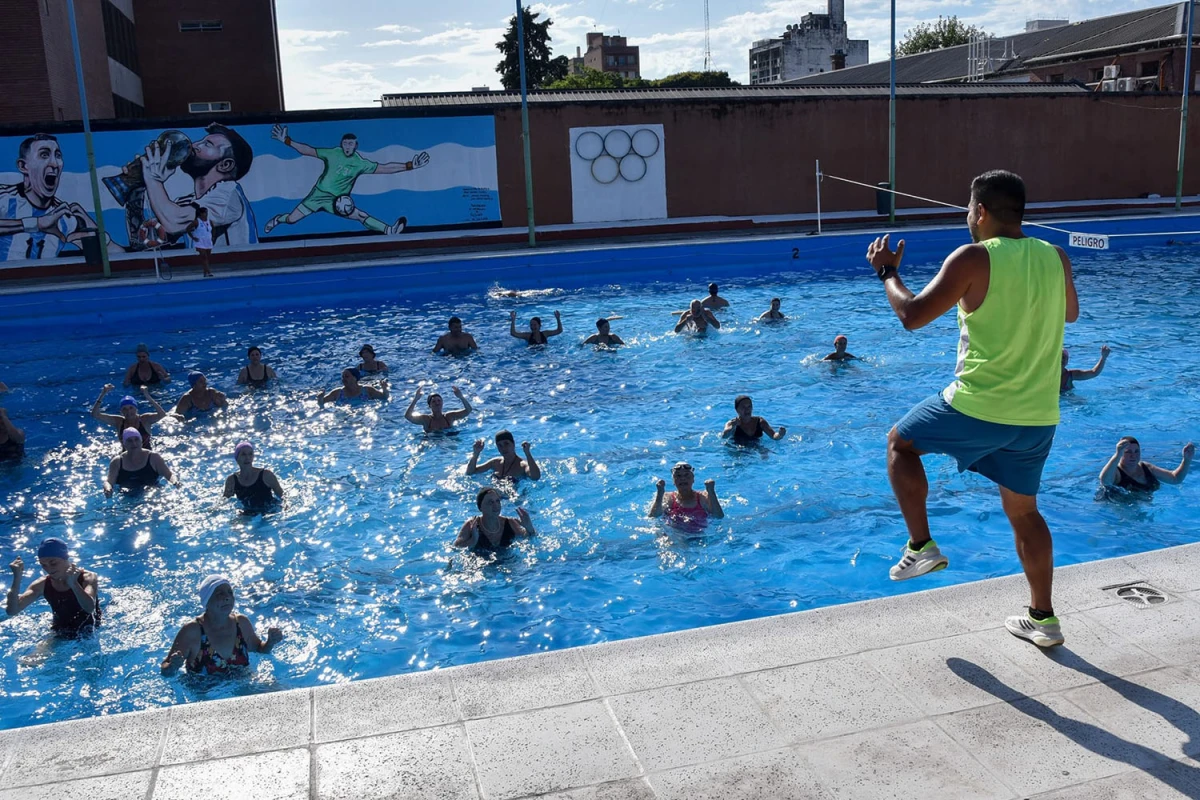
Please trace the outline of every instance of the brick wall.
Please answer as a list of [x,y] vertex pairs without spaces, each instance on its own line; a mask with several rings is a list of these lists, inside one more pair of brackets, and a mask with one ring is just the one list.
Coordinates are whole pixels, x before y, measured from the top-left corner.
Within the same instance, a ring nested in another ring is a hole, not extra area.
[[10,123],[33,122],[53,118],[42,33],[41,4],[40,0],[0,0],[0,40],[4,41],[5,57],[5,89],[0,94],[0,122]]
[[[40,11],[46,67],[52,114],[40,116],[40,120],[55,119],[78,120],[81,116],[67,5],[68,0],[43,0],[36,4]],[[75,0],[78,32],[90,116],[95,119],[112,118],[114,113],[100,0]]]

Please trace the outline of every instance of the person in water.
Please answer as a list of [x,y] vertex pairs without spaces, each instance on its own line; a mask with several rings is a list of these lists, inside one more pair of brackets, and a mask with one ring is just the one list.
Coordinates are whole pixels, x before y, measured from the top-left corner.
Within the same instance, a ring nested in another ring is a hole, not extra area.
[[247,385],[253,388],[264,388],[270,380],[276,380],[277,376],[273,368],[266,364],[262,363],[262,350],[257,346],[252,346],[247,350],[248,364],[240,370],[237,380],[238,385]]
[[786,316],[780,311],[781,299],[777,297],[770,300],[770,308],[759,316],[758,320],[762,322],[771,321],[778,321],[785,320]]
[[25,434],[23,430],[15,426],[9,418],[6,409],[0,407],[0,462],[17,461],[24,457]]
[[709,294],[702,302],[702,307],[710,309],[721,309],[729,307],[730,303],[725,299],[719,296],[718,292],[719,288],[716,283],[710,283],[708,288]]
[[258,512],[268,509],[284,499],[284,491],[279,481],[273,472],[266,468],[256,468],[253,463],[254,459],[254,448],[249,442],[241,442],[235,448],[233,455],[239,469],[227,478],[224,488],[224,497],[228,498],[236,496],[247,512]]
[[489,460],[482,465],[476,464],[485,444],[483,439],[475,440],[472,454],[466,466],[467,476],[489,471],[493,472],[495,478],[517,481],[525,477],[537,482],[541,476],[541,471],[531,452],[531,444],[527,441],[522,443],[525,461],[516,456],[515,438],[508,430],[502,430],[495,435],[495,445],[501,456]]
[[1005,619],[1008,632],[1044,648],[1062,644],[1064,638],[1052,605],[1053,547],[1050,529],[1038,509],[1037,496],[1045,461],[1050,452],[1060,415],[1059,378],[1064,326],[1079,318],[1079,306],[1069,258],[1061,248],[1024,234],[1022,227],[1027,195],[1022,179],[1011,172],[991,171],[973,179],[966,221],[973,243],[957,248],[919,295],[914,295],[899,277],[904,241],[892,252],[886,236],[872,242],[866,255],[885,292],[889,304],[906,331],[921,329],[956,307],[959,329],[955,380],[944,390],[917,405],[889,431],[887,450],[888,476],[908,531],[908,542],[889,577],[903,581],[947,567],[948,561],[931,538],[927,507],[928,482],[921,458],[928,453],[944,453],[956,459],[960,471],[970,469],[998,484],[1002,506],[1014,532],[1016,549],[1031,591],[1028,611]]
[[835,337],[834,343],[835,351],[825,356],[821,361],[832,362],[843,362],[853,360],[857,360],[857,357],[845,351],[849,342],[846,336],[840,334]]
[[755,443],[761,439],[764,434],[776,441],[782,439],[786,434],[786,428],[782,425],[776,432],[762,416],[753,416],[753,401],[748,395],[739,395],[734,400],[735,410],[737,415],[726,424],[721,434],[721,438],[728,438],[732,435],[734,443],[742,445]]
[[388,367],[385,363],[376,359],[375,351],[371,345],[365,343],[360,350],[359,354],[361,361],[357,368],[362,375],[371,375],[386,374],[389,372]]
[[463,524],[453,546],[477,551],[496,551],[506,548],[519,537],[530,537],[536,534],[530,515],[524,507],[517,507],[518,518],[505,517],[501,515],[502,507],[502,497],[495,488],[486,488],[478,491],[476,503],[480,514],[468,520]]
[[136,362],[127,369],[123,383],[125,387],[134,385],[147,386],[170,383],[170,376],[166,369],[160,363],[150,360],[148,346],[141,342],[136,348]]
[[711,479],[705,481],[705,491],[696,492],[693,488],[695,478],[693,466],[681,460],[673,466],[671,473],[675,491],[665,492],[665,480],[659,479],[656,483],[656,496],[647,513],[650,518],[665,517],[666,521],[677,527],[697,530],[705,525],[709,517],[721,519],[724,515],[715,490],[715,481]]
[[141,387],[143,396],[155,409],[154,413],[139,414],[137,400],[132,396],[124,396],[119,405],[119,415],[108,414],[101,411],[103,401],[107,394],[115,388],[113,384],[106,384],[97,398],[91,410],[91,416],[98,421],[108,424],[117,429],[119,437],[127,430],[132,429],[137,430],[142,436],[144,449],[148,450],[152,449],[150,428],[155,424],[168,416],[168,412],[160,405],[145,386]]
[[524,340],[530,346],[546,344],[549,337],[561,335],[563,331],[560,312],[555,310],[556,328],[550,331],[542,331],[542,323],[540,317],[533,317],[530,321],[530,330],[527,332],[517,331],[516,326],[517,313],[514,309],[510,314],[510,336]]
[[625,344],[619,336],[610,332],[610,320],[606,318],[599,318],[596,323],[597,333],[586,338],[582,344],[589,345],[619,346]]
[[448,323],[449,333],[441,335],[436,342],[432,350],[434,354],[442,353],[448,355],[461,355],[471,352],[478,352],[479,348],[473,336],[463,331],[461,318],[451,317]]
[[190,412],[209,412],[219,408],[227,408],[226,395],[208,386],[206,377],[203,373],[196,371],[188,372],[187,378],[191,388],[181,396],[174,410],[176,414],[184,415]]
[[387,399],[389,395],[388,383],[385,377],[380,383],[380,388],[360,383],[361,374],[357,369],[347,368],[342,371],[342,386],[331,390],[326,393],[319,394],[318,401],[321,405],[331,402],[364,400],[365,399]]
[[136,490],[157,484],[160,477],[169,483],[173,483],[173,476],[169,467],[159,454],[143,449],[142,436],[135,428],[128,428],[122,434],[123,453],[111,461],[103,487],[105,495],[111,497],[116,487]]
[[259,638],[253,625],[246,616],[234,613],[235,597],[229,579],[223,575],[213,574],[203,579],[197,589],[203,613],[180,629],[167,655],[161,663],[161,672],[165,676],[174,674],[183,664],[188,672],[209,675],[227,674],[235,667],[249,667],[249,652],[267,653],[283,638],[281,629],[269,626],[265,642]]
[[6,600],[6,614],[14,617],[40,597],[44,597],[52,611],[51,630],[63,636],[74,637],[91,633],[101,622],[102,614],[98,593],[98,577],[96,573],[84,570],[70,560],[68,544],[57,538],[47,538],[38,546],[37,555],[39,563],[46,574],[36,579],[21,593],[20,586],[25,567],[20,555],[11,563],[12,581]]
[[674,333],[681,333],[686,327],[697,333],[705,333],[710,326],[715,329],[719,329],[721,324],[710,310],[702,306],[702,301],[693,299],[688,310],[682,313],[674,329]]
[[1093,368],[1088,370],[1076,370],[1068,369],[1069,353],[1065,347],[1062,351],[1061,359],[1060,394],[1073,389],[1076,381],[1089,380],[1100,375],[1111,352],[1110,348],[1106,345],[1102,345],[1099,360]]
[[470,404],[459,387],[452,387],[453,392],[463,405],[462,409],[443,414],[443,397],[437,393],[430,394],[427,402],[430,410],[430,414],[416,414],[415,410],[417,403],[422,395],[422,390],[419,385],[405,414],[405,419],[414,424],[421,425],[426,433],[444,430],[451,428],[455,422],[465,419],[473,410]]
[[1180,484],[1188,472],[1196,449],[1194,443],[1189,443],[1183,448],[1181,464],[1173,471],[1140,460],[1140,444],[1136,438],[1127,436],[1120,439],[1116,447],[1116,451],[1103,468],[1099,476],[1101,484],[1105,487],[1117,487],[1133,492],[1151,493],[1157,490],[1161,484]]

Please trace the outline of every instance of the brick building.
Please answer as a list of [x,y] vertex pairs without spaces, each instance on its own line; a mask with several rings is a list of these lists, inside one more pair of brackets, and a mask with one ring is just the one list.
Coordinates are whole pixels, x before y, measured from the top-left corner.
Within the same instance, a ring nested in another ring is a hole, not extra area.
[[[93,119],[174,116],[191,113],[280,111],[284,108],[274,0],[75,0],[78,34],[90,115]],[[0,94],[0,124],[80,119],[80,111],[66,0],[6,0],[0,19],[0,36],[7,48],[8,80],[5,92]]]
[[615,73],[623,78],[640,78],[640,63],[639,46],[628,46],[626,36],[608,36],[601,32],[587,33],[587,51],[581,54],[578,47],[576,57],[571,59],[571,74],[581,74],[584,67],[603,72]]

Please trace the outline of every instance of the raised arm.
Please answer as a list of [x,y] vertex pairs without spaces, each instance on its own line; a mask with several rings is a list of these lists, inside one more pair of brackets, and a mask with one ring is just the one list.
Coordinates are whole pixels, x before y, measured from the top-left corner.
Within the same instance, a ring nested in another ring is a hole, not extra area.
[[237,623],[244,639],[251,650],[260,653],[268,653],[282,638],[282,631],[276,627],[268,627],[266,640],[259,639],[254,627],[246,616],[238,614]]
[[717,519],[723,519],[724,513],[715,490],[715,481],[711,479],[705,481],[705,491],[702,497],[707,507],[708,513],[713,517]]
[[691,318],[691,314],[690,310],[682,313],[674,329],[675,334],[681,332],[687,325]]
[[118,415],[108,414],[101,411],[103,401],[107,394],[115,388],[112,384],[105,384],[91,409],[91,416],[95,419],[104,423],[116,426],[120,425],[122,418]]
[[472,454],[466,466],[466,475],[472,475],[492,469],[494,469],[494,462],[500,459],[491,459],[481,466],[478,465],[478,459],[485,445],[483,439],[479,439],[474,442]]
[[81,609],[85,614],[91,614],[96,610],[98,594],[98,579],[96,573],[87,573],[82,585],[77,577],[82,571],[77,565],[73,565],[68,569],[66,578],[68,585]]
[[168,413],[154,397],[149,391],[148,388],[143,386],[142,389],[143,396],[155,409],[155,414],[145,414],[141,415],[141,420],[148,427],[160,421],[169,415]]
[[213,390],[213,404],[220,408],[227,408],[228,404],[226,395],[218,390]]
[[786,434],[786,427],[781,425],[777,431],[772,428],[765,418],[760,418],[761,426],[763,431],[773,440],[777,441],[783,438]]
[[563,328],[561,319],[561,315],[559,311],[555,311],[554,314],[556,321],[556,329],[552,331],[544,331],[544,336],[549,337],[560,335],[563,333]]
[[539,480],[541,476],[541,472],[540,468],[536,462],[531,451],[531,444],[527,441],[522,443],[522,447],[524,452],[526,464],[526,474],[530,479],[535,481]]
[[367,385],[362,386],[368,397],[374,399],[382,399],[386,400],[390,395],[388,380],[384,379],[380,383],[380,389]]
[[405,162],[390,162],[377,164],[374,174],[390,174],[411,171],[426,166],[429,162],[430,158],[427,152],[422,152],[415,154],[412,160]]
[[12,572],[12,582],[6,597],[6,615],[11,616],[16,616],[43,593],[45,578],[39,578],[32,582],[25,592],[21,593],[19,588],[24,569],[24,562],[19,556],[9,565]]
[[1114,455],[1108,461],[1100,472],[1099,479],[1102,485],[1107,487],[1115,484],[1118,475],[1119,463],[1129,443],[1123,440],[1117,445]]
[[720,435],[721,439],[727,438],[732,434],[734,429],[738,422],[738,418],[735,417],[726,423]]
[[515,532],[517,536],[532,536],[536,535],[536,531],[529,513],[524,507],[517,507],[518,521],[515,527]]
[[463,409],[445,413],[444,416],[452,423],[466,418],[473,410],[467,398],[459,387],[455,386],[451,388],[455,395],[463,405]]
[[651,518],[656,518],[662,516],[663,506],[663,502],[665,494],[665,480],[659,479],[656,483],[656,496],[647,511],[647,516]]
[[454,547],[465,548],[473,548],[478,542],[479,533],[478,524],[478,517],[468,520],[464,523],[454,543]]
[[276,125],[272,128],[271,137],[291,148],[303,156],[317,157],[316,149],[306,144],[293,140],[288,134],[288,126]]
[[708,322],[716,329],[721,329],[721,324],[720,322],[712,311],[706,308],[703,312]]
[[905,286],[898,273],[905,249],[905,241],[901,239],[894,253],[888,246],[889,235],[875,240],[869,247],[867,257],[869,262],[884,282],[889,303],[906,330],[916,330],[939,318],[958,303],[971,288],[973,282],[983,277],[990,265],[990,257],[986,249],[979,245],[964,245],[947,257],[937,275],[916,296]]
[[422,395],[422,390],[419,385],[404,415],[406,420],[414,424],[424,425],[428,418],[427,415],[419,414],[414,413],[418,401]]
[[1100,358],[1096,365],[1091,369],[1087,370],[1070,370],[1072,379],[1077,381],[1084,380],[1089,380],[1100,375],[1112,350],[1106,345],[1102,345]]
[[515,310],[510,312],[510,334],[512,337],[528,341],[530,334],[526,332],[522,332],[518,331],[515,324],[516,322],[517,314]]
[[1189,442],[1183,449],[1182,459],[1178,467],[1174,470],[1167,470],[1148,463],[1143,465],[1163,483],[1170,484],[1178,484],[1182,482],[1189,470],[1191,461],[1195,453],[1195,445]]

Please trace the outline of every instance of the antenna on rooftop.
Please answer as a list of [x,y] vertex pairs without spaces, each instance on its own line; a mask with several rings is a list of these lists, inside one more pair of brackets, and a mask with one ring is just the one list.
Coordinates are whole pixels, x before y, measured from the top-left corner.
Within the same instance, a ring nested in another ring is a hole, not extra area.
[[703,0],[704,22],[704,55],[703,70],[707,72],[711,71],[712,64],[712,60],[710,40],[710,25],[709,0]]

